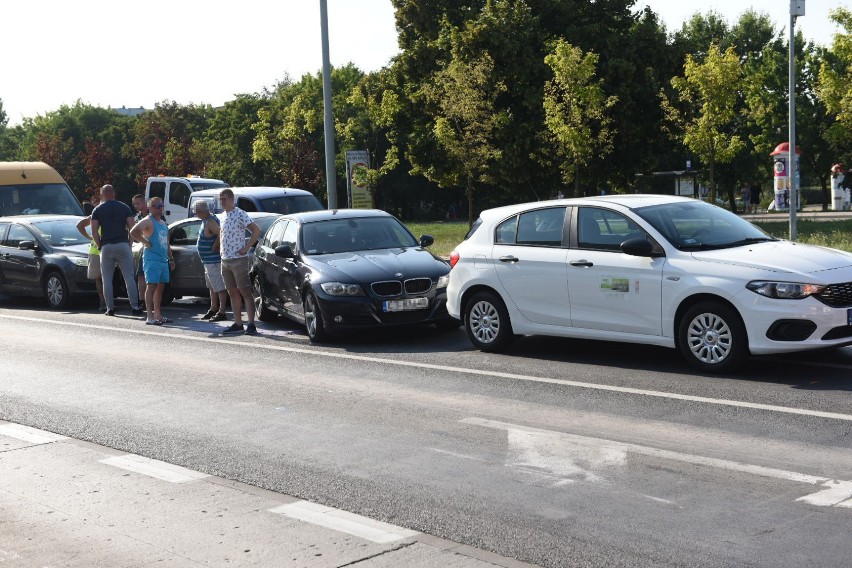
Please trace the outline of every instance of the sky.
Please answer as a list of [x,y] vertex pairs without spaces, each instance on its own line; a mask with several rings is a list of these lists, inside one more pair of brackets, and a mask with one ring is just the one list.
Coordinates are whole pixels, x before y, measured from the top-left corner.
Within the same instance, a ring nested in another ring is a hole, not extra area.
[[[208,0],[148,0],[141,2],[98,0],[4,0],[2,6],[3,32],[0,36],[0,98],[11,125],[79,101],[101,107],[153,108],[157,102],[222,105],[236,94],[261,92],[288,76],[297,81],[304,73],[317,73],[322,66],[319,0],[240,0],[236,2],[212,2]],[[391,0],[327,0],[331,65],[341,66],[351,62],[366,73],[386,66],[399,49]],[[732,23],[748,8],[767,13],[786,37],[789,20],[788,0],[702,0],[699,6],[694,0],[637,0],[636,11],[648,4],[662,19],[671,33],[694,13],[715,10]],[[806,15],[798,19],[795,27],[816,43],[829,46],[837,29],[828,19],[829,9],[850,4],[843,0],[806,0]]]

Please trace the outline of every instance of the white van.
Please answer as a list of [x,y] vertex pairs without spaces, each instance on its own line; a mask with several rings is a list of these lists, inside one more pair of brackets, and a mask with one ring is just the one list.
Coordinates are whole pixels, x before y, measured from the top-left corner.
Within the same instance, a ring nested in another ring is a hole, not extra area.
[[50,166],[42,162],[0,162],[0,216],[48,214],[76,215],[83,216],[84,212],[80,203],[59,173]]
[[190,175],[185,177],[177,177],[157,176],[149,177],[146,183],[145,198],[146,202],[153,197],[158,197],[162,199],[164,204],[163,218],[169,223],[189,217],[189,205],[190,195],[195,191],[212,189],[216,190],[230,186],[222,180],[203,178]]

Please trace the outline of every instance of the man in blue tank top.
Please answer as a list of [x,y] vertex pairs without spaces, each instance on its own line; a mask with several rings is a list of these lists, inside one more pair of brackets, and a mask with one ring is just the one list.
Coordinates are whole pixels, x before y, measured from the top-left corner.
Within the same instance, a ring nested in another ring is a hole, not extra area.
[[201,319],[208,319],[212,322],[218,322],[226,319],[227,292],[221,273],[221,257],[219,252],[220,246],[219,238],[220,230],[220,223],[218,218],[210,213],[208,203],[202,199],[195,203],[195,216],[202,220],[198,236],[197,245],[197,250],[203,265],[205,274],[205,279],[210,295],[210,308]]
[[163,206],[162,198],[154,197],[149,200],[149,215],[134,225],[130,232],[131,237],[143,244],[144,248],[142,261],[146,284],[145,299],[147,314],[146,325],[161,325],[172,321],[162,316],[161,311],[161,303],[165,286],[170,280],[170,270],[174,269],[174,259],[170,250],[167,224],[162,220]]

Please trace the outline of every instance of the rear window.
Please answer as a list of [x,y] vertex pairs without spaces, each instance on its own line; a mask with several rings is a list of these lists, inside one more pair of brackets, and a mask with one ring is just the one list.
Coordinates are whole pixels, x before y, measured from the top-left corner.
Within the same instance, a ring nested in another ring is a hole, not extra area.
[[83,208],[66,184],[56,183],[54,184],[33,184],[0,186],[0,216],[48,214],[83,215]]
[[464,240],[468,240],[477,230],[482,224],[483,222],[481,218],[478,218],[473,224],[465,235]]
[[324,208],[318,199],[312,195],[293,195],[291,196],[285,196],[263,199],[261,201],[262,207],[262,211],[283,214],[299,213],[300,212],[320,210]]

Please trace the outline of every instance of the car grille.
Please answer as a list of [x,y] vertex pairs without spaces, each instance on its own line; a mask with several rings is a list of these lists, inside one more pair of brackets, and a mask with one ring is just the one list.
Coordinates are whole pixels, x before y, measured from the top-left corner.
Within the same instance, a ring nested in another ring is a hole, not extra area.
[[813,296],[826,305],[837,308],[852,307],[852,282],[829,285],[820,293]]
[[402,284],[398,281],[386,281],[382,282],[376,282],[371,285],[373,292],[379,296],[397,296],[401,294],[402,290]]
[[432,280],[428,278],[418,278],[416,279],[412,279],[406,280],[404,284],[406,293],[411,294],[420,294],[428,292],[432,286]]
[[405,294],[423,294],[431,290],[433,282],[430,278],[417,278],[407,280],[402,283],[398,281],[390,281],[376,282],[371,284],[371,288],[376,295],[388,297],[401,295],[404,288]]

